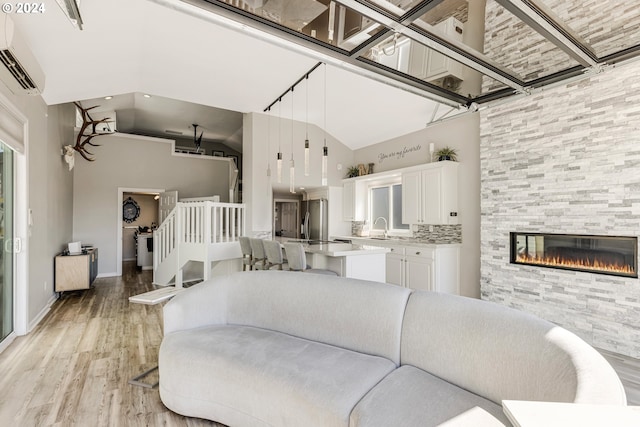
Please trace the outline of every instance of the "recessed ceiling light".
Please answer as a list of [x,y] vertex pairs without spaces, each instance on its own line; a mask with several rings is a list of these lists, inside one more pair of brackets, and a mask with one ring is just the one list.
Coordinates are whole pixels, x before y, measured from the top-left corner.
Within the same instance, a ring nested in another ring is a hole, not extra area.
[[147,98],[151,98],[151,95],[147,94],[143,94],[143,97]]
[[110,100],[114,97],[112,96],[105,96],[104,99],[106,100]]

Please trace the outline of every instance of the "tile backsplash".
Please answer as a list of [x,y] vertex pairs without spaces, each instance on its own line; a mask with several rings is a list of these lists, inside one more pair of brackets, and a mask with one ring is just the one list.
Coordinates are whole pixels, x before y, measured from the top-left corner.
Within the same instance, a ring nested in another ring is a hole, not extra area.
[[[414,241],[414,242],[438,244],[457,243],[462,243],[462,225],[432,225],[434,231],[429,231],[429,225],[418,225],[417,230],[413,232],[413,237],[398,237],[398,240]],[[352,221],[352,235],[356,236],[360,235],[365,222],[363,221]]]

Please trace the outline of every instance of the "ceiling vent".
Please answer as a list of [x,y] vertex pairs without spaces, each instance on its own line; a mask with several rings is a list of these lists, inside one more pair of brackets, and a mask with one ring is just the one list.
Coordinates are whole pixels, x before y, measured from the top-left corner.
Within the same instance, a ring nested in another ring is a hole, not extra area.
[[6,14],[0,21],[0,79],[16,95],[22,94],[37,95],[44,89],[45,77],[43,72],[26,43],[15,27],[13,22]]

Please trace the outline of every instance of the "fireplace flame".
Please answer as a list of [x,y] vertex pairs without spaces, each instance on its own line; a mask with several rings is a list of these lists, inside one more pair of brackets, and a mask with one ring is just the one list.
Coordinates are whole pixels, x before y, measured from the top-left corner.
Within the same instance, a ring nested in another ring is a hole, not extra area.
[[632,275],[636,275],[633,267],[627,264],[623,265],[618,263],[605,262],[597,259],[569,259],[559,256],[534,256],[524,253],[519,253],[516,258],[516,263],[522,263],[554,267],[562,267],[596,271],[607,272],[611,272]]

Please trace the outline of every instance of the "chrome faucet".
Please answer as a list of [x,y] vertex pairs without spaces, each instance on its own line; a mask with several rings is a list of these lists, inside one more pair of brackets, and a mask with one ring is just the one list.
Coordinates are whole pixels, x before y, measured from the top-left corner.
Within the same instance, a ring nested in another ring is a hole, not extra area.
[[388,227],[387,219],[381,216],[377,218],[376,218],[373,224],[375,226],[380,219],[384,221],[384,226],[385,226],[383,235],[385,239],[386,237],[387,239]]

